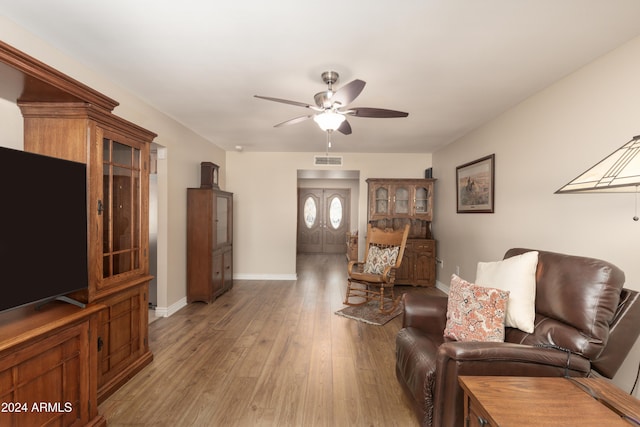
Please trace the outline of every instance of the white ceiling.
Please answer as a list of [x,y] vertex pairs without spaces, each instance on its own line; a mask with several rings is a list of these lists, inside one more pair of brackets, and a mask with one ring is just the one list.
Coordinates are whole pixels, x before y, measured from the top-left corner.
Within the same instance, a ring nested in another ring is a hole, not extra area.
[[350,106],[387,108],[409,112],[409,117],[388,119],[350,118],[353,135],[334,134],[332,152],[432,152],[640,33],[640,1],[636,0],[309,0],[106,0],[0,0],[1,14],[114,81],[227,151],[241,145],[245,151],[325,151],[325,136],[313,121],[274,129],[275,124],[310,112],[303,108],[253,98],[254,93],[312,104],[314,94],[327,88],[319,76],[325,70],[336,70],[341,77],[336,87],[358,78],[368,82],[363,92]]

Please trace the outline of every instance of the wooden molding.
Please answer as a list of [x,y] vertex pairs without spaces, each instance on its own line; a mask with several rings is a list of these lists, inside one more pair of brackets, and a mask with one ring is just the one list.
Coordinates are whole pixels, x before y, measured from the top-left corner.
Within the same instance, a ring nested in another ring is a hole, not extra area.
[[[23,85],[19,100],[24,101],[36,101],[64,102],[83,101],[111,111],[120,103],[85,85],[5,43],[0,40],[0,62],[5,64],[10,68],[17,71],[23,75]],[[0,67],[0,78],[3,71]]]

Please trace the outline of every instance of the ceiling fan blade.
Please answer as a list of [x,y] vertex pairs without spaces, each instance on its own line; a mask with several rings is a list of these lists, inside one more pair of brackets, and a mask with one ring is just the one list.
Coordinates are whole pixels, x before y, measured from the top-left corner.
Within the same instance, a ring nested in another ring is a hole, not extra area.
[[280,127],[282,126],[296,124],[305,121],[314,117],[313,113],[312,115],[302,116],[291,119],[280,123],[275,125],[274,127]]
[[300,102],[283,99],[270,97],[255,95],[254,96],[254,97],[271,101],[283,103],[307,108],[312,108],[312,106],[308,104]]
[[345,106],[353,101],[362,91],[366,83],[362,80],[356,79],[343,86],[336,91],[331,98],[331,102],[338,103],[342,106]]
[[407,117],[409,113],[400,111],[384,109],[376,108],[371,108],[363,107],[361,108],[352,108],[347,111],[344,111],[344,114],[352,115],[358,117],[381,118],[386,118]]
[[352,132],[352,130],[350,125],[347,120],[344,120],[338,128],[337,130],[345,135],[350,135]]

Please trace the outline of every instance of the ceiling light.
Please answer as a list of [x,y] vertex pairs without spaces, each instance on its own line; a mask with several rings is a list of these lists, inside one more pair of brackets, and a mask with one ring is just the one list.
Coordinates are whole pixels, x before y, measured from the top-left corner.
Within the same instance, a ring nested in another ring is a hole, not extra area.
[[323,131],[336,131],[345,120],[347,118],[342,114],[337,113],[332,111],[326,111],[322,113],[316,115],[312,118],[319,126]]

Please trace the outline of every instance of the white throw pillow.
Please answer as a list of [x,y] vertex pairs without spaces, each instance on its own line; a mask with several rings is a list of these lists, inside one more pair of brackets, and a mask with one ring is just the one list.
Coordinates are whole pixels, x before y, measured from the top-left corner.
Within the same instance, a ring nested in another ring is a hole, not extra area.
[[538,260],[538,251],[532,251],[496,262],[478,262],[475,284],[482,285],[509,291],[509,300],[507,304],[507,311],[505,321],[506,326],[513,327],[528,333],[534,332],[535,312],[536,278],[536,272]]

